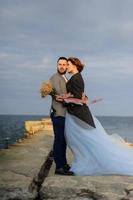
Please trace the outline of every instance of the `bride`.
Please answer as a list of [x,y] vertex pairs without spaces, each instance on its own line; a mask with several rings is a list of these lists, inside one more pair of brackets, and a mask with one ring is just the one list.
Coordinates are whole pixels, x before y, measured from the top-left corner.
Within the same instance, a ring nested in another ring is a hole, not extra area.
[[[108,135],[100,123],[97,118],[92,115],[87,105],[85,104],[79,105],[72,103],[67,103],[67,110],[65,126],[65,134],[67,143],[73,154],[73,159],[71,169],[75,175],[105,175],[109,174],[109,175],[113,174],[126,175],[133,175],[133,148],[128,145],[120,136],[115,137],[114,135]],[[67,92],[72,94],[74,98],[81,99],[84,92],[84,82],[82,77],[81,72],[84,66],[78,58],[69,57],[68,60],[68,67],[67,72],[73,75],[67,83]]]

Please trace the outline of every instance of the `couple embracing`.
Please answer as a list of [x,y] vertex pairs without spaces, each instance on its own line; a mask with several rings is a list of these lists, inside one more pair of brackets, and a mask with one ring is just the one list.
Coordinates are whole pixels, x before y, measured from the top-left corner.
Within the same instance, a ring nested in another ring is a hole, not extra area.
[[[84,66],[78,58],[72,57],[68,58],[60,57],[57,62],[57,73],[53,75],[50,79],[51,84],[55,88],[57,96],[54,98],[52,98],[51,117],[53,125],[54,135],[54,142],[53,146],[54,160],[56,165],[55,174],[66,175],[109,175],[113,174],[126,175],[133,175],[133,148],[123,141],[121,137],[117,135],[108,135],[100,123],[97,118],[92,115],[87,104],[83,99],[84,89],[84,81],[81,74]],[[73,159],[71,167],[68,165],[66,157],[66,149],[67,145],[71,150],[73,155]],[[66,94],[72,95],[72,96],[75,101],[67,103],[65,101]],[[72,75],[68,81],[65,75],[67,72]],[[77,103],[76,99],[81,101]]]

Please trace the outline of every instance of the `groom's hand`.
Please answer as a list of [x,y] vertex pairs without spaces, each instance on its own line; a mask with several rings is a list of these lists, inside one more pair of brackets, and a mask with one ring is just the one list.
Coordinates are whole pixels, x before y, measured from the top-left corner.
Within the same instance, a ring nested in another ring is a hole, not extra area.
[[82,96],[82,101],[84,104],[88,104],[89,102],[89,101],[88,97],[84,94]]
[[67,94],[57,95],[56,94],[56,99],[55,97],[56,101],[63,102],[63,100],[68,98],[72,98],[74,96],[70,93],[65,93]]

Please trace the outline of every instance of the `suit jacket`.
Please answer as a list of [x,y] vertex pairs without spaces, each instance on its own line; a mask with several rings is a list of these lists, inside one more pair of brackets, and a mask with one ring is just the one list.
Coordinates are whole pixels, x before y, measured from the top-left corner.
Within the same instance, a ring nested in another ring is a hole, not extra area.
[[[60,75],[57,71],[57,73],[53,75],[50,79],[51,85],[52,83],[53,88],[55,88],[57,94],[59,95],[67,93],[66,86],[66,82],[62,75]],[[65,116],[66,112],[66,107],[64,107],[62,103],[58,102],[54,99],[52,99],[52,103],[51,107],[54,111],[55,112],[55,116]]]
[[[80,105],[72,104],[68,104],[67,109],[70,114],[74,115],[85,122],[91,126],[95,128],[95,124],[94,123],[93,118],[90,111],[88,106],[86,104]],[[78,74],[73,75],[69,81],[68,81],[66,86],[67,88],[67,92],[69,92],[74,95],[75,98],[79,98],[80,100],[82,97],[83,92],[84,94],[84,82],[82,77],[80,73],[76,73]]]

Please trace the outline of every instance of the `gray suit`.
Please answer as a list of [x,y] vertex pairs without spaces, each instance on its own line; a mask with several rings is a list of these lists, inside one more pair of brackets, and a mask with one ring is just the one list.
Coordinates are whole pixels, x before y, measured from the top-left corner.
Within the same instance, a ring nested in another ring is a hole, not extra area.
[[[64,134],[65,124],[65,117],[66,109],[62,104],[61,102],[58,102],[53,99],[52,100],[52,106],[51,106],[54,112],[51,113],[51,119],[53,124],[53,128],[55,137],[54,136],[53,151],[54,159],[56,166],[56,170],[62,168],[64,168],[65,165],[67,165],[66,154],[66,142]],[[51,84],[52,82],[53,89],[54,87],[58,95],[65,94],[66,92],[66,82],[63,76],[58,73],[55,73],[50,79]]]
[[[63,76],[58,73],[54,74],[50,79],[51,84],[52,82],[53,89],[54,87],[58,95],[64,94],[67,93],[66,88],[66,82]],[[66,112],[66,108],[64,107],[62,103],[55,101],[57,100],[52,99],[52,105],[51,107],[56,111],[55,116],[65,116]]]

